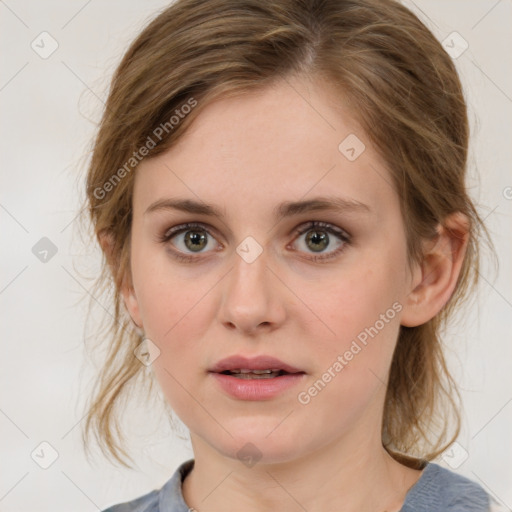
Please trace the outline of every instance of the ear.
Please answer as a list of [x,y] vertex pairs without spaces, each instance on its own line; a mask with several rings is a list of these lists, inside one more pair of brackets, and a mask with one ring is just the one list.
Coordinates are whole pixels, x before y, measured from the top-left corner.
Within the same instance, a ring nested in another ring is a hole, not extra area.
[[[139,308],[138,302],[132,282],[130,269],[128,269],[128,275],[123,276],[120,288],[120,292],[127,310],[134,324],[135,330],[141,330],[143,326]],[[119,267],[119,263],[114,256],[114,236],[108,231],[103,231],[98,234],[98,239],[107,261],[111,269],[112,274],[116,277],[116,272]]]
[[434,240],[425,244],[423,261],[415,267],[410,291],[405,302],[401,318],[401,324],[407,327],[414,327],[425,323],[437,315],[449,300],[455,289],[466,251],[469,237],[469,223],[467,217],[459,211],[447,217],[442,226],[438,225],[438,234]]

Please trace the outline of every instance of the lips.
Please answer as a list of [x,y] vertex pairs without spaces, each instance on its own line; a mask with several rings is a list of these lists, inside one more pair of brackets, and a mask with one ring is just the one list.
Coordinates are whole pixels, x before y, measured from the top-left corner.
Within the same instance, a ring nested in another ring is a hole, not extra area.
[[266,355],[250,358],[239,355],[235,355],[219,361],[208,371],[217,389],[222,391],[231,399],[247,401],[267,401],[286,397],[295,388],[302,384],[306,378],[306,372],[276,358]]
[[305,373],[305,372],[278,359],[271,356],[265,355],[249,358],[239,355],[235,355],[230,357],[220,360],[209,369],[209,372],[214,373],[236,374],[241,373],[248,373],[247,371],[257,370],[258,371],[271,370],[274,372],[279,372],[280,375],[289,374]]

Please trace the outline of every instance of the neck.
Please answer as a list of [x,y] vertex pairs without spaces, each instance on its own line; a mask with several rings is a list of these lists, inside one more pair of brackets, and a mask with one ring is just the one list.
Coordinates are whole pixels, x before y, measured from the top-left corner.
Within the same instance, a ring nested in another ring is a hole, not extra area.
[[186,504],[198,512],[207,512],[215,510],[256,512],[263,510],[305,510],[312,512],[331,510],[342,512],[399,512],[407,493],[421,475],[421,471],[409,468],[393,459],[382,446],[380,432],[371,433],[363,430],[355,432],[351,438],[340,439],[311,453],[284,462],[267,463],[262,459],[250,468],[238,460],[223,455],[196,436],[191,436],[195,458],[194,468],[183,482],[182,490]]

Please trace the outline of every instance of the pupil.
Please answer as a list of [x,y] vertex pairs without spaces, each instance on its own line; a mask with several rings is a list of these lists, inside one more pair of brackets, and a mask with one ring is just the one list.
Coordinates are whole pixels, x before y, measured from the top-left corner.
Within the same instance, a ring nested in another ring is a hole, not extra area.
[[320,248],[310,247],[316,251],[320,251],[326,248],[328,244],[329,240],[328,234],[324,232],[318,231],[310,231],[307,237],[307,242],[312,242]]
[[185,239],[185,243],[188,249],[194,251],[198,251],[204,248],[206,237],[204,233],[190,231],[186,233]]

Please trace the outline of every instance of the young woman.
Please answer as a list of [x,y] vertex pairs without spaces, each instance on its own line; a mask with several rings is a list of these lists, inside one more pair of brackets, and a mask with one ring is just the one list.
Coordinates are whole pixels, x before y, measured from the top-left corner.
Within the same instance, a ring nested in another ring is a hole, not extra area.
[[463,91],[452,60],[429,30],[409,10],[393,0],[178,0],[154,19],[131,45],[115,73],[87,176],[88,205],[95,232],[106,257],[100,285],[111,283],[115,304],[109,351],[90,409],[85,432],[95,431],[108,453],[124,464],[127,457],[114,412],[136,381],[156,379],[169,405],[189,429],[195,459],[184,462],[162,488],[107,511],[182,512],[292,510],[351,512],[488,511],[496,505],[480,485],[433,462],[458,436],[457,393],[443,357],[440,329],[476,283],[479,238],[487,232],[465,188],[468,123]]

